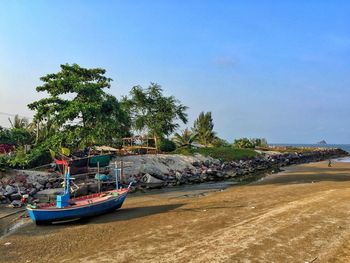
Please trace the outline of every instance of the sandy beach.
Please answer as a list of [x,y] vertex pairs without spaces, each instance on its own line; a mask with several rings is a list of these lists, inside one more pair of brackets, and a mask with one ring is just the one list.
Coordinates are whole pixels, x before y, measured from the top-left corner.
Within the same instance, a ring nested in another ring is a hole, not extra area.
[[28,221],[16,231],[0,239],[0,248],[1,262],[350,262],[350,163],[334,163],[329,169],[327,161],[289,167],[283,172],[268,176],[257,182],[242,186],[233,186],[223,190],[227,185],[211,187],[207,185],[201,187],[162,191],[156,190],[145,195],[130,195],[122,210],[85,221],[61,225],[38,227]]

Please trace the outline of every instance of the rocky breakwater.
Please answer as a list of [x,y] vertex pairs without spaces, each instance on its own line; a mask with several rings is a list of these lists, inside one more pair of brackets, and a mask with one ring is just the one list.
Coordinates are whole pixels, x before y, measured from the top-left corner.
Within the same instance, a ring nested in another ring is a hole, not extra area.
[[129,156],[118,158],[118,160],[123,160],[125,164],[124,175],[123,181],[133,182],[133,191],[151,188],[171,187],[183,184],[190,184],[214,181],[227,180],[244,181],[244,180],[257,178],[263,174],[269,172],[276,172],[280,171],[281,167],[296,164],[321,161],[323,160],[350,155],[341,149],[324,149],[322,148],[307,152],[297,153],[287,153],[261,154],[254,158],[236,161],[224,162],[210,157],[206,157],[199,155],[190,156],[174,155],[155,155]]
[[0,204],[10,204],[15,207],[21,206],[20,200],[24,195],[28,195],[28,200],[33,200],[35,195],[40,191],[47,189],[55,189],[61,187],[62,178],[58,174],[54,174],[46,172],[39,171],[21,170],[12,170],[0,174]]
[[[129,156],[119,157],[111,162],[123,160],[124,164],[124,171],[122,180],[125,184],[133,182],[132,190],[135,191],[150,188],[172,187],[177,185],[186,184],[192,184],[205,182],[227,180],[242,181],[250,178],[255,179],[260,175],[270,171],[280,171],[280,168],[288,165],[319,161],[349,155],[347,152],[339,149],[324,149],[320,148],[309,152],[297,153],[287,153],[261,154],[254,158],[236,161],[226,162],[200,155],[189,156],[170,154],[144,155]],[[20,200],[23,195],[28,195],[29,202],[37,199],[44,201],[50,201],[57,193],[62,191],[61,184],[63,179],[59,174],[39,171],[21,170],[12,170],[4,173],[0,173],[0,204],[10,204],[15,207],[22,205]],[[92,179],[81,179],[78,188],[74,194],[76,196],[84,195],[98,191],[98,183]],[[43,199],[40,198],[38,192],[42,193]],[[115,188],[114,183],[110,187]]]

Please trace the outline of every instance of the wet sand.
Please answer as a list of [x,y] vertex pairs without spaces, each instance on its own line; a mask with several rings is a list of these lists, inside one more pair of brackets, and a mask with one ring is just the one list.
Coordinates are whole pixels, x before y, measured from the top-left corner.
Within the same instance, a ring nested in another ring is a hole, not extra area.
[[268,176],[257,182],[248,185],[231,187],[220,192],[221,186],[212,187],[208,186],[172,191],[159,190],[145,195],[137,195],[129,197],[121,210],[85,221],[70,224],[38,227],[30,222],[11,234],[0,239],[0,262],[7,262],[350,262],[350,163],[334,163],[332,168],[327,167],[328,161],[289,167],[285,172]]

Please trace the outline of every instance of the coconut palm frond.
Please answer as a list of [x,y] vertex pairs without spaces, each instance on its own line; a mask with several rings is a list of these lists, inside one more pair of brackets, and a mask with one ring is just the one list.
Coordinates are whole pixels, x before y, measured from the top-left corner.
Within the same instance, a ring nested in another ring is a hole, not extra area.
[[180,147],[191,146],[192,144],[196,139],[198,135],[197,134],[192,132],[187,128],[184,130],[183,130],[181,134],[177,133],[174,134],[173,140],[178,147]]

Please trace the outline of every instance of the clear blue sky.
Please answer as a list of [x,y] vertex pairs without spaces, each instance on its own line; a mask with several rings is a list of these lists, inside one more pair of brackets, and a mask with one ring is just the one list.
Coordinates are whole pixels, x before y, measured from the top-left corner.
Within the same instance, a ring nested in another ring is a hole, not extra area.
[[[33,115],[25,106],[39,97],[35,90],[41,76],[58,70],[61,63],[77,63],[85,67],[102,67],[107,69],[107,75],[114,79],[110,92],[118,97],[127,93],[133,85],[147,86],[151,81],[161,84],[168,95],[174,95],[189,107],[190,125],[201,110],[212,111],[218,135],[230,141],[238,137],[266,137],[269,142],[312,143],[324,139],[331,143],[350,143],[350,1],[296,1],[126,1],[4,1],[0,1],[0,112],[17,113],[26,116]],[[0,125],[6,124],[6,116],[0,114]]]

